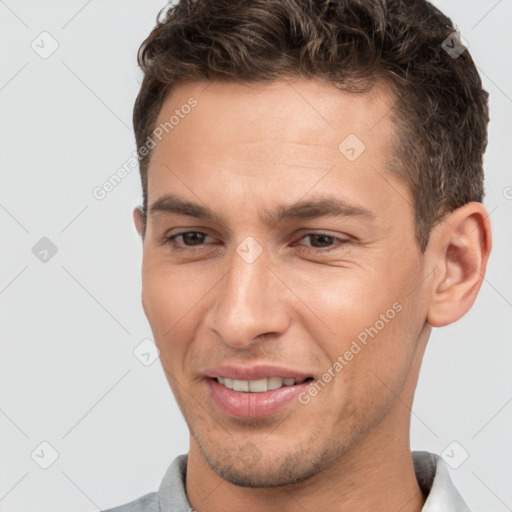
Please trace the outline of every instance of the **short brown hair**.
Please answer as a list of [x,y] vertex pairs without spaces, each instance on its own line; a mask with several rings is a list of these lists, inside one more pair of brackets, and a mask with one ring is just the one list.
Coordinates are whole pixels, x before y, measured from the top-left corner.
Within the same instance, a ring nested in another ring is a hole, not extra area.
[[[432,227],[447,213],[469,202],[483,200],[483,154],[487,145],[488,99],[475,65],[467,49],[457,56],[447,51],[460,41],[451,20],[425,0],[183,0],[177,5],[162,9],[157,18],[157,24],[139,49],[138,60],[145,75],[134,107],[133,120],[138,151],[142,148],[152,133],[164,99],[178,83],[194,81],[266,82],[285,77],[321,78],[341,89],[356,93],[368,91],[378,78],[393,85],[395,99],[392,117],[396,125],[399,146],[395,151],[392,170],[408,182],[413,197],[416,235],[421,250],[425,250]],[[151,153],[139,154],[143,196],[143,222],[146,223],[148,170]]]

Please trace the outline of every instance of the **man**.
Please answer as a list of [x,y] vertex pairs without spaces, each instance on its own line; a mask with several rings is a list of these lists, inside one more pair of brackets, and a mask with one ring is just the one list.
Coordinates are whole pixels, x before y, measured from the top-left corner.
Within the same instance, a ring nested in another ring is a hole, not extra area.
[[409,430],[412,402],[422,359],[431,328],[452,324],[470,309],[481,286],[491,246],[490,224],[484,207],[482,157],[487,142],[488,100],[473,62],[449,19],[424,0],[393,1],[219,0],[183,2],[167,10],[141,48],[139,60],[145,75],[133,112],[143,189],[143,206],[134,210],[134,222],[143,240],[142,303],[154,335],[164,371],[190,431],[190,451],[174,460],[157,491],[111,511],[369,511],[468,511],[438,455],[410,451]]

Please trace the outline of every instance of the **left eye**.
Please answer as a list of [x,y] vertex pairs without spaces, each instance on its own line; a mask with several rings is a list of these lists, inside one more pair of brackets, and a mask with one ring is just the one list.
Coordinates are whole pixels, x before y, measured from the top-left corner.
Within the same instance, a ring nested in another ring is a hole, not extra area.
[[[306,252],[323,253],[339,248],[344,245],[351,241],[347,239],[342,239],[329,234],[321,233],[307,233],[300,238],[299,241],[304,239],[309,238],[311,245],[305,247]],[[316,246],[318,243],[320,246]]]

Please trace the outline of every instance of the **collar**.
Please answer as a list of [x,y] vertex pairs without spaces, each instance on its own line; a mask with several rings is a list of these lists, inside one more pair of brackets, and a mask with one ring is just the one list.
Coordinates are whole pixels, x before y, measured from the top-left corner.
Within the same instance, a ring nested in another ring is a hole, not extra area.
[[415,472],[418,483],[423,493],[427,498],[423,508],[421,512],[439,512],[449,510],[455,512],[471,512],[453,484],[451,480],[447,466],[443,459],[438,455],[424,451],[414,451],[412,455]]

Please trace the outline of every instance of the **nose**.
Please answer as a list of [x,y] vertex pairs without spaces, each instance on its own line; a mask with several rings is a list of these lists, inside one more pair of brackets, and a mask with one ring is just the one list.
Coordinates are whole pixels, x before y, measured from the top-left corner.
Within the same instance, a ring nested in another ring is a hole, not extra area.
[[283,334],[288,329],[290,322],[289,306],[286,301],[287,291],[283,284],[269,268],[269,261],[264,251],[254,262],[248,263],[234,251],[229,263],[229,271],[215,289],[216,293],[215,300],[206,317],[206,326],[217,333],[226,344],[236,348],[246,348],[267,335],[273,335],[277,337]]

